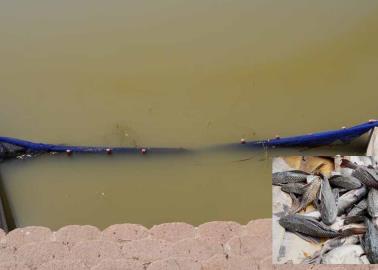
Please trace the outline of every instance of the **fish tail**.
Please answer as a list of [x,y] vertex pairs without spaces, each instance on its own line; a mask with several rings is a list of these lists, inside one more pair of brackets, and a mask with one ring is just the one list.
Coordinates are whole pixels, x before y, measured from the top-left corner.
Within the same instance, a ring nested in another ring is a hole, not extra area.
[[356,169],[357,167],[357,165],[350,161],[346,159],[342,159],[341,162],[340,166],[343,168],[345,168]]

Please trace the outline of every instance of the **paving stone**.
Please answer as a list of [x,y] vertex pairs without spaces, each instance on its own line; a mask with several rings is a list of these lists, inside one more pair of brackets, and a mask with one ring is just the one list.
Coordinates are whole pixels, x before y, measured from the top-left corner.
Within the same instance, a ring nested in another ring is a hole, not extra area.
[[19,262],[23,262],[32,269],[34,269],[42,264],[55,259],[63,259],[68,257],[68,248],[60,243],[56,242],[40,242],[38,243],[32,243],[26,244],[18,248],[15,254],[16,260]]
[[[306,270],[310,269],[312,270],[314,266],[313,265],[295,264],[277,264],[279,265],[274,265],[273,269],[276,270]],[[340,270],[342,269],[338,269],[336,270]],[[329,268],[324,268],[327,269]],[[324,266],[323,264],[322,266]]]
[[197,230],[197,238],[208,242],[214,244],[219,244],[222,246],[230,239],[235,236],[240,236],[242,232],[242,226],[236,222],[220,221],[211,222],[205,223],[199,226]]
[[3,248],[7,247],[6,236],[5,232],[1,229],[0,230],[0,249]]
[[185,239],[177,242],[173,245],[171,255],[174,257],[186,257],[201,261],[205,260],[211,257],[216,254],[223,254],[223,249],[218,245],[214,245],[202,240],[198,239]]
[[45,227],[33,226],[28,226],[30,227],[18,228],[8,233],[6,237],[7,245],[12,248],[16,249],[19,247],[28,243],[38,242],[49,241],[52,239],[52,233],[50,229]]
[[235,269],[242,270],[258,270],[259,268],[257,263],[252,258],[244,256],[227,256],[223,254],[218,254],[211,257],[202,263],[202,269],[200,270],[231,270]]
[[0,270],[29,270],[31,269],[24,264],[25,263],[20,262],[0,262]]
[[201,263],[190,258],[179,257],[173,258],[175,257],[171,258],[168,258],[163,260],[159,260],[152,263],[148,266],[147,270],[202,270],[202,268]]
[[[15,230],[6,235],[0,229],[0,270],[49,270],[66,270],[70,269],[81,270],[129,270],[155,270],[159,269],[176,270],[228,270],[283,269],[292,270],[309,269],[307,265],[273,265],[271,249],[271,219],[265,219],[250,222],[244,226],[232,222],[211,222],[201,225],[199,229],[185,223],[168,223],[155,226],[149,231],[141,225],[129,224],[112,225],[101,233],[96,227],[90,226],[69,225],[62,228],[52,235],[49,229],[42,227],[27,227]],[[361,265],[312,265],[311,270],[344,269],[352,270],[367,269],[378,269],[376,265],[365,266]]]
[[158,225],[153,226],[149,231],[152,238],[156,239],[160,239],[172,242],[176,242],[183,239],[188,238],[194,238],[195,236],[195,227],[189,224],[180,222],[176,222],[178,223],[166,223]]
[[252,258],[259,260],[266,257],[270,255],[272,251],[272,246],[270,241],[267,242],[265,238],[258,236],[254,236],[247,235],[239,237],[235,237],[228,241],[225,246],[225,250],[228,255],[250,256]]
[[249,235],[256,236],[260,236],[269,237],[269,239],[272,239],[272,219],[260,219],[256,220],[253,220],[248,223],[245,227],[246,233]]
[[[372,269],[370,268],[372,265],[329,265],[319,264],[317,265],[312,265],[314,266],[310,269],[313,270],[345,270],[343,269],[352,270],[363,270]],[[292,270],[296,270],[308,269],[308,264],[307,266],[302,264],[300,267],[296,267]],[[282,269],[282,265],[280,265],[276,268],[278,269]],[[287,268],[286,269],[290,270],[292,269]]]
[[56,241],[60,242],[67,246],[71,248],[74,244],[81,241],[90,240],[96,240],[100,239],[101,235],[101,232],[97,227],[89,225],[69,225],[59,229],[56,233],[55,231],[55,237]]
[[132,259],[104,259],[96,265],[91,268],[91,270],[145,270],[147,266],[146,264],[140,261]]
[[120,242],[124,242],[143,239],[149,236],[149,234],[148,229],[141,225],[135,224],[116,224],[108,227],[102,232],[102,236],[104,240],[110,240]]
[[99,240],[92,240],[86,241],[76,243],[70,250],[70,259],[75,260],[81,260],[87,265],[91,267],[99,263],[103,259],[107,258],[112,259],[116,259],[120,258],[121,251],[120,246],[116,243],[111,241]]
[[84,264],[85,263],[80,260],[76,260],[65,259],[61,260],[53,260],[45,263],[36,269],[38,270],[89,270],[90,268]]
[[122,248],[122,257],[126,258],[139,260],[145,262],[151,262],[156,260],[163,259],[167,258],[171,252],[172,247],[172,243],[164,240],[150,239],[143,239],[141,240],[137,240],[125,243]]
[[259,269],[264,269],[268,270],[273,269],[272,256],[273,255],[268,255],[267,257],[263,258],[262,259],[258,261]]
[[14,253],[14,250],[10,248],[4,247],[2,248],[0,248],[0,262],[3,263],[8,263],[15,262],[16,260]]

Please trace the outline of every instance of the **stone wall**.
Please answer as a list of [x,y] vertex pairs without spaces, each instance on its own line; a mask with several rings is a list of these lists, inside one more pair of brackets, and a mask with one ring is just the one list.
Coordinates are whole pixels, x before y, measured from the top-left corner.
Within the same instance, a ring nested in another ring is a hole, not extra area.
[[153,270],[162,269],[174,270],[251,269],[272,269],[271,258],[271,219],[266,219],[252,221],[243,226],[235,222],[208,222],[197,227],[184,223],[167,223],[154,226],[150,229],[134,224],[120,224],[112,225],[102,231],[93,226],[86,225],[82,226],[76,225],[66,226],[54,232],[47,228],[34,226],[16,229],[6,234],[0,230],[0,270],[9,269],[39,269],[43,270],[52,269],[102,270],[113,269]]

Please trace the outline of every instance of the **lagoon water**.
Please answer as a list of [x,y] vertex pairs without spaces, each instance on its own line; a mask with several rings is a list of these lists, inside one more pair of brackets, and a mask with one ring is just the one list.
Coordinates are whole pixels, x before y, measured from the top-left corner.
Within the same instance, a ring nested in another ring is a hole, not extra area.
[[[236,142],[241,138],[260,139],[279,135],[286,136],[348,126],[377,117],[378,17],[378,3],[349,1],[286,2],[266,1],[98,1],[73,2],[29,1],[4,1],[0,3],[0,107],[1,135],[51,143],[97,145],[148,146],[177,146],[196,149],[207,145]],[[114,223],[131,222],[150,226],[161,222],[180,221],[197,224],[213,220],[233,220],[244,223],[254,218],[269,217],[271,210],[270,179],[271,157],[277,154],[303,153],[303,149],[292,150],[237,152],[205,152],[194,155],[161,157],[157,156],[44,156],[24,161],[18,160],[1,164],[1,179],[16,226],[41,225],[57,228],[66,224],[93,224],[102,228]],[[363,154],[365,140],[347,147],[321,148],[306,153],[332,154],[336,153]]]

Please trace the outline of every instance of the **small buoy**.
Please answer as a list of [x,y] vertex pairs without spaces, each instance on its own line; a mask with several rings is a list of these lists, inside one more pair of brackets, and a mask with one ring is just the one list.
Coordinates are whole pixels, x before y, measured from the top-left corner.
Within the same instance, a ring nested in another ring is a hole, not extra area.
[[112,154],[112,149],[108,148],[107,147],[106,151],[108,155]]
[[147,149],[143,148],[142,147],[141,152],[142,154],[146,154],[147,153]]
[[276,139],[280,139],[280,136],[278,135],[275,136]]
[[72,154],[72,150],[68,149],[67,148],[66,152],[68,156],[71,156]]
[[344,126],[342,126],[341,129],[346,129],[346,127]]
[[246,141],[243,137],[240,141],[241,144],[245,144],[246,142]]

